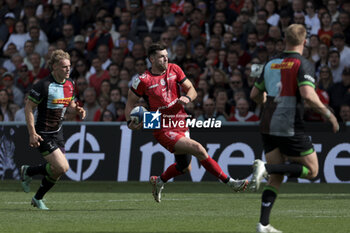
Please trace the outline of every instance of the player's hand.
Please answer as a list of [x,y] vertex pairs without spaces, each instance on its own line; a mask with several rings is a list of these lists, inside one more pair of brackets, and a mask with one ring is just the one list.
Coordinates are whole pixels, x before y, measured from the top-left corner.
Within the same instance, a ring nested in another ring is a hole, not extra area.
[[76,106],[75,107],[77,113],[78,111],[79,115],[80,113],[81,119],[85,119],[86,115],[86,112],[83,107],[80,107],[78,102],[76,102]]
[[34,147],[35,148],[40,146],[40,142],[44,140],[42,138],[39,134],[35,133],[33,134],[31,134],[29,139],[29,143],[30,147]]
[[335,114],[331,114],[330,118],[329,119],[330,123],[331,121],[333,132],[336,133],[339,131],[339,124],[335,116],[333,115]]
[[187,96],[182,96],[178,99],[178,103],[183,104],[181,105],[185,105],[190,102],[189,98],[185,97]]
[[132,130],[137,130],[141,129],[141,128],[143,124],[143,122],[141,122],[137,124],[133,121],[132,121],[128,124],[128,128]]

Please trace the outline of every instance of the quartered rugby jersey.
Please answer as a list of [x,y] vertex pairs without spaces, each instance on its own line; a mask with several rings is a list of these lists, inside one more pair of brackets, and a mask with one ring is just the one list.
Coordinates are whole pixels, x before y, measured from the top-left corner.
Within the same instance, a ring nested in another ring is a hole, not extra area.
[[301,97],[299,91],[299,87],[303,85],[309,85],[315,88],[314,67],[309,61],[296,52],[284,52],[279,56],[268,61],[265,65],[262,74],[256,82],[255,85],[260,91],[267,91],[267,99],[260,122],[260,129],[262,133],[278,136],[292,136],[299,131],[303,131],[303,106]]
[[57,82],[51,74],[49,76],[41,80],[33,86],[29,94],[28,98],[35,103],[38,104],[38,113],[36,123],[36,128],[37,132],[51,133],[56,132],[60,130],[66,109],[70,103],[74,98],[74,83],[72,79],[67,79],[62,83]]

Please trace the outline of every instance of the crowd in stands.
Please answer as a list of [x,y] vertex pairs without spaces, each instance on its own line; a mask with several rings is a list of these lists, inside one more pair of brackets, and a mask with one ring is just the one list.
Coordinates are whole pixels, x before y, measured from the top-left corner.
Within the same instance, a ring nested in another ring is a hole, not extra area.
[[[309,0],[136,0],[0,0],[0,118],[4,121],[24,121],[24,107],[28,92],[34,84],[48,75],[51,71],[47,61],[55,48],[67,51],[71,57],[71,78],[75,81],[77,101],[84,107],[87,113],[86,121],[125,121],[124,111],[128,90],[133,80],[151,66],[147,58],[147,50],[151,43],[158,42],[167,48],[169,61],[180,66],[197,89],[198,98],[186,106],[186,111],[193,117],[204,120],[213,117],[223,121],[258,121],[261,108],[250,101],[249,94],[256,78],[250,69],[253,64],[263,64],[271,58],[284,50],[284,30],[292,23],[304,24],[307,30],[307,41],[303,54],[315,67],[316,90],[322,102],[330,107],[341,122],[350,121],[350,23],[350,2],[338,0],[313,1]],[[305,107],[305,121],[323,121],[322,117]],[[79,120],[75,114],[68,111],[65,117],[69,122]],[[146,101],[141,99],[140,104],[147,107]]]

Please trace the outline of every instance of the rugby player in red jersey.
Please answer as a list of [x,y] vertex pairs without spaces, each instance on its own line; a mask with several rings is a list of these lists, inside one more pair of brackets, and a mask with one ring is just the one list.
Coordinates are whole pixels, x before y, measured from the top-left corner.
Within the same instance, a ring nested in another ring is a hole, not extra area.
[[[152,65],[152,67],[134,81],[129,91],[125,112],[128,123],[128,127],[133,130],[137,130],[142,127],[142,123],[137,124],[130,120],[130,112],[141,97],[145,98],[149,105],[149,111],[159,111],[164,117],[169,116],[172,122],[176,122],[185,121],[187,115],[184,109],[185,105],[196,98],[197,93],[191,82],[186,77],[181,68],[177,64],[168,63],[168,54],[166,48],[159,44],[152,44],[148,51],[148,57]],[[228,185],[236,192],[245,190],[248,184],[248,180],[236,180],[231,178],[225,174],[215,160],[210,157],[204,147],[199,143],[189,137],[188,128],[173,124],[170,127],[153,130],[153,135],[161,145],[174,154],[176,162],[168,167],[165,172],[158,176],[150,176],[150,182],[153,186],[153,196],[157,202],[161,202],[161,192],[166,182],[172,178],[190,171],[191,169],[191,155],[195,156],[200,162],[204,168],[223,182]],[[186,95],[180,96],[180,86]]]

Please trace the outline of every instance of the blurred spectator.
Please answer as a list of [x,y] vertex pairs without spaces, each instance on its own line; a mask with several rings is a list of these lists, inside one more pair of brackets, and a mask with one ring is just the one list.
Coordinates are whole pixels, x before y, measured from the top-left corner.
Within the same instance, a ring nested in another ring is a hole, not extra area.
[[305,10],[307,14],[305,16],[305,24],[309,27],[311,27],[311,32],[310,30],[311,35],[317,35],[318,31],[320,28],[320,21],[317,14],[313,0],[307,0],[305,4]]
[[[95,113],[93,120],[94,121],[101,121],[101,117],[102,117],[104,112],[105,112],[107,107],[109,103],[109,96],[101,95],[98,98],[99,108]],[[113,113],[110,114],[113,116]]]
[[110,78],[107,70],[102,69],[102,66],[100,58],[97,57],[92,60],[92,65],[95,69],[96,73],[92,74],[89,78],[89,86],[94,88],[97,96],[99,95],[100,87],[103,80],[106,80]]
[[219,11],[221,11],[225,13],[226,19],[226,23],[230,25],[235,21],[237,17],[237,13],[230,8],[227,1],[223,0],[216,0],[214,4],[214,14]]
[[75,94],[77,101],[78,99],[79,105],[79,106],[83,106],[84,100],[84,92],[88,87],[88,83],[84,76],[80,76],[76,79],[75,86]]
[[336,83],[329,89],[330,105],[334,110],[335,111],[335,115],[339,118],[339,112],[341,104],[350,104],[350,91],[349,93],[350,87],[350,68],[345,68],[342,73],[342,81],[338,83]]
[[49,46],[48,42],[39,39],[40,28],[38,26],[34,26],[30,28],[29,31],[30,40],[34,43],[34,48],[35,52],[39,53],[41,56],[45,56],[47,52]]
[[104,110],[103,111],[100,116],[99,121],[106,122],[111,122],[115,121],[115,117],[114,117],[112,112],[106,109]]
[[[2,62],[2,67],[4,67],[7,71],[11,72],[15,72],[18,65],[22,63],[23,62],[23,58],[19,53],[15,53],[10,56],[10,60],[9,58],[4,60],[3,64]],[[10,44],[8,48],[8,49],[12,47],[14,45]]]
[[86,60],[84,59],[78,59],[76,62],[74,67],[72,67],[71,75],[70,76],[73,80],[77,80],[78,77],[83,77],[87,80],[89,80],[89,78],[91,75],[91,74],[88,70],[88,66]]
[[42,79],[49,75],[49,70],[41,67],[40,64],[42,58],[41,57],[39,53],[33,52],[29,57],[30,63],[32,64],[33,68],[30,72],[30,74],[34,77],[34,81],[36,79]]
[[15,15],[11,12],[9,12],[5,14],[4,18],[1,17],[1,19],[4,19],[4,23],[1,23],[0,26],[0,48],[2,48],[5,43],[6,43],[7,39],[12,33],[14,31],[15,19]]
[[337,50],[340,54],[340,66],[346,67],[344,66],[350,67],[350,48],[346,45],[345,44],[345,38],[344,34],[340,33],[333,35],[332,40],[333,44]]
[[333,79],[332,74],[330,68],[326,65],[322,66],[321,67],[319,73],[318,85],[316,86],[320,89],[325,91],[329,91],[329,90],[333,85]]
[[127,80],[121,79],[118,83],[118,87],[120,90],[122,98],[124,97],[126,100],[128,96],[129,85],[129,81],[131,80]]
[[316,72],[317,71],[318,71],[320,67],[324,66],[328,66],[328,48],[326,44],[322,43],[320,43],[318,49],[319,60],[315,63]]
[[346,38],[346,42],[349,46],[350,42],[350,13],[345,11],[341,11],[343,12],[340,12],[338,20],[342,27],[344,35],[345,35]]
[[332,35],[333,36],[331,16],[328,12],[326,12],[321,14],[320,19],[321,26],[318,32],[318,35],[321,41],[327,45],[329,48],[331,44]]
[[290,13],[289,14],[288,10],[281,10],[279,14],[280,15],[280,19],[278,25],[280,29],[282,34],[284,35],[284,33],[286,29],[292,22],[291,20],[292,20]]
[[258,45],[264,45],[265,40],[268,38],[268,29],[269,27],[265,20],[258,19],[256,23],[256,29],[257,33]]
[[171,11],[171,1],[169,0],[164,0],[161,2],[161,6],[163,18],[167,26],[174,24],[174,15]]
[[66,24],[70,24],[72,25],[74,30],[74,34],[78,34],[80,31],[80,20],[77,15],[72,13],[72,9],[71,4],[68,3],[64,1],[60,7],[60,11],[58,15],[52,20],[54,20],[53,25],[53,30],[51,36],[55,37],[57,38],[62,37],[62,30],[64,25]]
[[175,57],[173,61],[172,62],[177,64],[178,65],[183,69],[184,69],[184,65],[187,61],[187,55],[188,49],[186,44],[185,41],[178,41],[176,45],[175,46]]
[[249,32],[249,34],[247,36],[247,42],[246,51],[251,57],[255,57],[257,53],[257,43],[258,41],[256,32]]
[[265,8],[268,14],[267,17],[267,22],[272,26],[277,26],[279,21],[280,16],[277,13],[277,2],[273,0],[267,0],[265,3]]
[[106,32],[107,30],[112,37],[112,40],[115,41],[119,39],[120,33],[116,31],[113,23],[113,17],[109,14],[105,16],[103,20],[104,20],[104,26],[106,30]]
[[74,45],[73,47],[81,52],[81,54],[84,54],[84,56],[88,55],[86,48],[86,44],[85,37],[82,35],[76,35],[74,38]]
[[276,40],[281,39],[282,35],[280,28],[277,26],[270,26],[269,29],[268,33],[268,37],[273,39]]
[[172,45],[172,38],[170,37],[170,33],[166,31],[162,33],[160,37],[160,44],[162,44],[166,49],[168,53],[168,58],[169,60],[173,60],[175,57],[175,56]]
[[[14,119],[14,113],[11,111],[10,106],[11,104],[9,98],[10,100],[10,97],[8,91],[5,89],[1,89],[0,92],[0,105],[1,111],[3,115],[3,121],[6,122],[13,121]],[[22,100],[23,102],[23,99]]]
[[63,39],[64,39],[67,45],[67,50],[73,49],[74,47],[74,29],[72,24],[66,23],[68,24],[64,24],[62,30],[63,35]]
[[15,23],[14,31],[11,34],[6,43],[3,47],[3,51],[5,52],[10,44],[12,43],[17,47],[15,48],[19,51],[23,50],[25,41],[29,38],[28,37],[26,33],[25,25],[24,25],[23,21],[20,20]]
[[124,58],[123,67],[121,68],[128,70],[129,76],[129,78],[126,80],[130,81],[130,77],[132,76],[136,73],[135,66],[135,59],[131,56],[127,56]]
[[121,67],[123,63],[124,57],[125,56],[123,52],[123,49],[118,47],[114,47],[112,50],[111,57],[111,61],[112,63],[116,63],[117,65]]
[[109,81],[110,80],[103,80],[100,87],[99,96],[105,96],[108,100],[109,98],[111,89],[111,85]]
[[21,107],[23,106],[23,99],[24,95],[22,91],[16,86],[14,84],[14,78],[13,74],[9,72],[5,72],[2,76],[1,82],[3,86],[6,90],[9,98],[9,102],[13,101],[12,102]]
[[317,35],[311,35],[309,39],[310,54],[311,59],[313,63],[315,63],[320,60],[319,51],[319,47],[320,43],[319,39]]
[[131,81],[130,79],[129,86],[130,86],[133,81],[134,80],[144,73],[147,69],[146,63],[145,59],[140,58],[135,61],[135,66],[136,74],[132,76]]
[[144,15],[137,19],[137,20],[134,26],[133,36],[140,40],[141,41],[143,37],[149,34],[150,34],[154,42],[155,41],[159,41],[160,36],[162,32],[166,30],[166,24],[163,18],[158,18],[156,15],[156,6],[152,4],[145,6]]
[[110,93],[110,102],[111,102],[107,107],[108,110],[112,112],[115,117],[117,117],[117,105],[121,100],[121,102],[125,102],[127,100],[124,98],[122,98],[121,91],[119,88],[115,88],[117,89],[112,89]]
[[338,51],[336,50],[331,50],[329,53],[329,66],[331,70],[333,78],[333,82],[336,83],[338,83],[342,81],[342,73],[344,68],[345,67],[340,64],[340,55]]
[[145,48],[144,49],[143,43],[139,43],[141,42],[137,43],[134,43],[133,46],[131,53],[132,56],[135,60],[140,59],[145,59],[146,55]]
[[21,93],[25,93],[29,92],[32,87],[32,86],[34,79],[34,78],[30,71],[29,71],[27,66],[23,63],[22,63],[18,71],[18,77],[15,85],[23,92]]
[[97,54],[97,49],[101,46],[99,45],[103,45],[107,46],[109,52],[110,51],[111,51],[114,46],[114,43],[112,37],[105,27],[102,19],[97,19],[96,23],[95,24],[95,29],[89,37],[89,39],[87,45],[87,50],[92,53],[92,57]]
[[[99,59],[101,63],[102,68],[103,70],[107,70],[108,66],[110,65],[112,61],[109,58],[109,50],[108,46],[104,44],[100,44],[97,49],[97,56]],[[90,71],[91,74],[95,74],[96,72],[96,70],[94,66],[91,66]]]
[[126,121],[125,114],[125,103],[120,101],[120,103],[119,101],[116,105],[116,121]]
[[84,104],[83,106],[86,112],[86,116],[84,120],[85,121],[93,121],[93,119],[97,110],[99,109],[99,106],[96,100],[96,93],[94,88],[90,87],[89,87],[84,90]]
[[342,104],[340,107],[340,113],[339,113],[341,121],[345,123],[346,122],[350,122],[350,105],[348,104]]
[[244,67],[246,64],[250,62],[251,58],[251,56],[246,51],[242,49],[241,42],[240,44],[237,38],[233,38],[231,42],[231,45],[229,49],[237,52],[239,57],[238,58],[238,66]]
[[338,20],[339,14],[339,13],[338,9],[339,5],[337,1],[338,0],[328,0],[327,3],[327,9],[328,9],[331,16],[332,22],[336,22]]
[[221,114],[216,111],[216,109],[215,102],[213,98],[209,98],[205,100],[203,106],[203,114],[199,115],[197,119],[199,121],[203,121],[213,118],[222,122],[226,122],[226,118]]
[[[39,28],[39,40],[42,41],[46,41],[47,43],[48,39],[48,38],[46,34],[41,28],[39,22],[37,18],[33,16],[34,17],[29,17],[28,20],[27,25],[26,23],[27,29],[27,34],[29,39],[30,37],[30,28],[34,27]],[[57,39],[57,38],[58,37],[54,38]]]
[[253,112],[249,111],[249,102],[244,98],[239,98],[236,105],[236,110],[234,115],[229,119],[229,121],[248,122],[255,121],[259,121],[259,118]]

